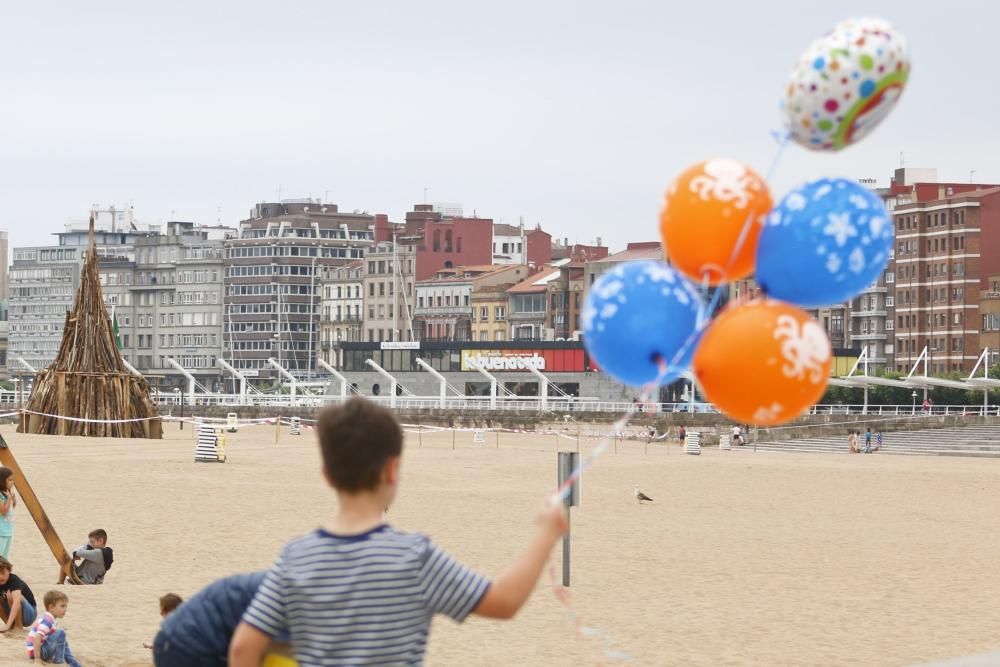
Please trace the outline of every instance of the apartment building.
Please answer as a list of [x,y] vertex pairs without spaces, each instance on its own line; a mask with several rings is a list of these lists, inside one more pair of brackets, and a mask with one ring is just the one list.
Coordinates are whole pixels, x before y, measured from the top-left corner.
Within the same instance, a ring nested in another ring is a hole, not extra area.
[[979,348],[989,348],[988,366],[992,367],[1000,363],[1000,274],[988,275],[988,284],[985,288],[981,287],[980,292],[980,314],[981,322]]
[[[26,370],[19,360],[23,360],[36,369],[46,368],[56,356],[62,337],[66,314],[72,307],[79,285],[83,262],[89,239],[89,223],[82,221],[67,222],[63,232],[56,233],[57,244],[48,246],[14,247],[9,277],[8,316],[9,320],[7,372],[16,373]],[[150,234],[159,234],[160,225],[127,224],[123,230],[115,214],[110,216],[99,217],[95,224],[96,251],[104,261],[118,260],[133,261],[136,240]]]
[[309,200],[287,200],[282,202],[256,204],[249,219],[240,222],[238,236],[228,241],[225,262],[224,330],[225,334],[224,352],[227,361],[250,377],[276,378],[278,374],[267,364],[270,357],[297,376],[306,377],[315,372],[315,350],[319,347],[320,333],[319,319],[321,270],[362,259],[373,244],[375,225],[389,226],[386,216],[358,212],[344,213],[335,205]]
[[378,242],[367,252],[364,263],[363,289],[364,301],[362,330],[367,342],[405,342],[417,340],[413,321],[415,270],[419,252],[416,242],[390,242]]
[[[185,374],[167,361],[172,360],[184,368],[208,391],[220,391],[222,375],[217,362],[221,358],[223,336],[224,240],[209,240],[209,233],[188,222],[169,222],[166,234],[149,236],[136,240],[133,278],[125,286],[126,303],[116,306],[123,352],[140,373],[160,376],[154,384],[162,390],[185,387],[187,380]],[[112,297],[110,281],[115,267],[101,265],[101,272],[107,286],[106,301]]]
[[890,270],[895,286],[895,370],[909,370],[926,347],[928,351],[928,369],[931,373],[970,372],[980,354],[981,314],[980,310],[981,292],[991,287],[990,277],[1000,272],[1000,187],[960,192],[943,187],[936,192],[945,196],[896,206],[894,214],[896,229],[896,251]]
[[363,340],[364,277],[365,269],[363,260],[357,260],[338,267],[324,267],[322,273],[320,311],[321,309],[320,353],[322,358],[331,365],[339,365],[338,347],[343,342],[359,342]]
[[581,311],[586,287],[585,278],[585,264],[581,261],[559,260],[559,275],[546,284],[548,307],[546,322],[548,330],[543,336],[543,340],[572,340],[579,338],[579,315]]
[[[435,278],[416,282],[417,304],[414,311],[415,329],[422,336],[421,340],[430,341],[506,340],[506,298],[501,289],[511,286],[527,275],[527,267],[520,265],[488,265],[484,266],[468,266],[440,270]],[[488,294],[503,301],[496,304],[486,303],[483,297]],[[503,330],[503,337],[498,337],[493,328]],[[502,323],[500,327],[491,326],[491,322]],[[474,304],[473,299],[478,293],[479,297]]]
[[661,242],[656,241],[648,242],[632,242],[628,243],[625,250],[600,258],[586,260],[584,267],[584,279],[587,290],[604,273],[624,262],[645,260],[664,261],[664,253]]
[[507,289],[508,301],[508,317],[510,340],[522,341],[550,340],[555,339],[550,327],[551,319],[548,309],[549,294],[548,284],[558,280],[561,274],[559,267],[547,266],[519,283]]

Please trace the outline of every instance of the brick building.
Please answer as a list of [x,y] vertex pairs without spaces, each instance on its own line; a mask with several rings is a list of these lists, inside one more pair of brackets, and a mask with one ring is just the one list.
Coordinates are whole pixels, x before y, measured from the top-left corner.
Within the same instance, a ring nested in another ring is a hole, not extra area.
[[969,191],[966,184],[915,184],[916,202],[897,205],[894,214],[896,229],[896,251],[887,273],[895,284],[895,370],[908,370],[927,346],[929,372],[971,371],[981,351],[980,338],[981,321],[980,304],[981,292],[990,288],[990,276],[1000,273],[1000,186]]

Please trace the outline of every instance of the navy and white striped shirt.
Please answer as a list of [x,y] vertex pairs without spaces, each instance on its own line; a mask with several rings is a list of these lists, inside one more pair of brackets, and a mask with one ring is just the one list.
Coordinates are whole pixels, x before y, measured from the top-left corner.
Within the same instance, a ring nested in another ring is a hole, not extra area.
[[320,529],[287,544],[262,584],[242,620],[273,638],[284,632],[289,634],[295,657],[303,667],[337,665],[421,665],[433,615],[442,612],[460,623],[474,610],[491,582],[457,562],[423,535],[402,533],[384,524],[360,535],[338,536]]

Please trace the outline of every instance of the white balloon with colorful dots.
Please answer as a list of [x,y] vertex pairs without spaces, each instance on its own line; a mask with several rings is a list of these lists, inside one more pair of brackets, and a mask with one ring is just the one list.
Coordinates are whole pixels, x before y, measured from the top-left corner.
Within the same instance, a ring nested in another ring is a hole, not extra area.
[[791,138],[812,150],[839,150],[862,139],[892,110],[906,85],[910,71],[909,54],[903,36],[886,21],[874,18],[849,19],[839,24],[829,33],[816,41],[805,51],[792,71],[787,87],[783,105]]

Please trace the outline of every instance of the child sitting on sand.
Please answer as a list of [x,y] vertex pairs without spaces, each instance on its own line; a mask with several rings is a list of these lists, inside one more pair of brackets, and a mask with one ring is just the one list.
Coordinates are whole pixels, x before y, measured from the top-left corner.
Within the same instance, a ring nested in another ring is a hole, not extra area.
[[2,618],[0,618],[0,632],[6,632],[15,627],[25,627],[30,625],[36,620],[36,600],[29,586],[19,577],[12,573],[12,564],[4,558],[0,556],[0,608],[2,608]]
[[468,569],[421,534],[401,533],[382,521],[382,512],[397,495],[403,434],[393,412],[361,398],[353,398],[343,404],[322,411],[316,429],[320,442],[324,476],[339,495],[338,513],[328,529],[319,529],[286,545],[264,581],[234,635],[229,656],[232,667],[257,667],[272,638],[288,632],[295,658],[303,665],[350,664],[422,664],[433,614],[444,613],[460,623],[471,613],[492,618],[513,618],[533,591],[555,541],[568,529],[563,504],[554,503],[540,513],[537,530],[524,553],[493,582]]
[[111,568],[113,561],[113,551],[107,544],[108,535],[104,529],[95,529],[88,534],[88,543],[73,551],[73,558],[80,561],[76,566],[76,572],[81,582],[85,584],[102,584],[106,573]]
[[81,667],[70,649],[66,636],[65,631],[57,627],[58,620],[65,616],[68,606],[68,598],[66,594],[60,591],[53,590],[46,593],[43,597],[45,613],[33,623],[25,644],[28,658],[33,661],[37,658],[41,662],[50,662],[58,664],[66,663],[71,667]]

